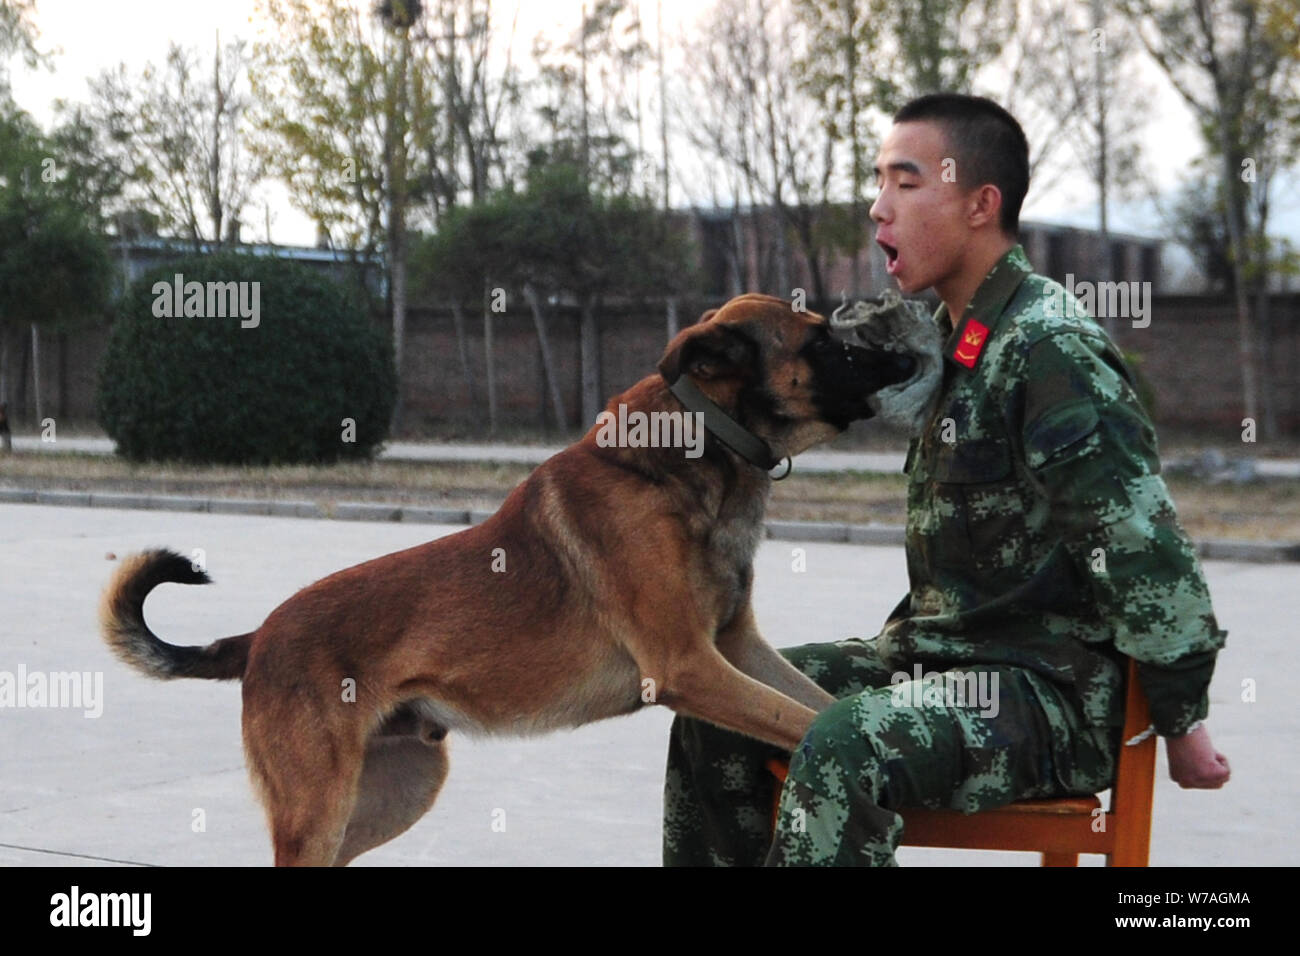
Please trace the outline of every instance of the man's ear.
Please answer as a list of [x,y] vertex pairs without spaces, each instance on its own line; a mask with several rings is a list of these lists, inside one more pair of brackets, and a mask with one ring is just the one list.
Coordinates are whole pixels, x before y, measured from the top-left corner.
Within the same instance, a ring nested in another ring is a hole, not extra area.
[[968,224],[973,228],[980,228],[992,221],[996,226],[999,221],[1002,202],[1002,195],[998,187],[991,184],[984,184],[973,192],[969,201]]
[[707,321],[711,314],[705,312],[705,318],[699,323],[680,332],[670,343],[658,366],[659,373],[670,383],[687,374],[702,380],[713,380],[741,374],[756,367],[758,356],[758,343],[736,325]]

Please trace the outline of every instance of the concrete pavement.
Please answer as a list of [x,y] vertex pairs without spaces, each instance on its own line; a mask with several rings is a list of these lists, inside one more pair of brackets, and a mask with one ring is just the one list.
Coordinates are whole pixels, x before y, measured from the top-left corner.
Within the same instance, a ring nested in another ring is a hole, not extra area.
[[[564,445],[527,445],[489,443],[388,442],[378,457],[384,460],[449,463],[487,462],[492,463],[536,465],[562,450]],[[809,451],[795,459],[795,466],[801,470],[815,472],[834,472],[850,470],[884,472],[900,472],[905,460],[904,452],[843,452]],[[43,442],[36,436],[15,436],[13,442],[15,451],[109,455],[114,453],[115,443],[109,438],[85,437],[58,438],[55,442]]]
[[[197,681],[155,682],[136,675],[111,657],[96,632],[98,594],[114,565],[105,555],[165,544],[186,553],[201,547],[216,584],[205,588],[161,587],[148,602],[149,624],[168,641],[190,645],[251,629],[294,590],[334,570],[459,528],[424,525],[0,504],[0,672],[79,672],[102,675],[101,715],[87,718],[82,709],[0,708],[0,865],[189,864],[261,865],[270,862],[269,841],[242,762],[238,686]],[[645,712],[539,738],[511,740],[452,739],[450,779],[434,810],[409,832],[356,864],[658,865],[665,744],[671,714],[652,707]],[[1300,737],[1300,716],[1284,684],[1295,662],[1293,567],[1209,561],[1206,566],[1220,621],[1231,633],[1212,683],[1210,730],[1234,771],[1223,791],[1183,791],[1170,781],[1160,746],[1151,859],[1154,865],[1293,864],[1300,862],[1300,842],[1290,819],[1300,801],[1300,769],[1293,760]],[[901,548],[766,541],[755,568],[759,625],[778,646],[873,634],[907,587]],[[901,863],[1036,865],[1033,855],[903,848]],[[807,572],[792,571],[792,549],[805,549]],[[504,813],[505,832],[492,828]]]
[[[563,445],[526,445],[490,443],[388,442],[378,456],[383,460],[449,463],[479,462],[536,465],[563,449]],[[901,473],[905,458],[903,451],[831,451],[816,448],[794,458],[794,470],[813,473],[832,473],[848,471],[887,473]],[[13,442],[16,451],[68,452],[108,455],[113,453],[115,446],[111,439],[94,437],[70,437],[47,443],[33,436],[15,436]],[[1300,478],[1300,459],[1252,459],[1255,474],[1264,478]],[[1187,458],[1165,463],[1185,467],[1196,466],[1199,458]]]

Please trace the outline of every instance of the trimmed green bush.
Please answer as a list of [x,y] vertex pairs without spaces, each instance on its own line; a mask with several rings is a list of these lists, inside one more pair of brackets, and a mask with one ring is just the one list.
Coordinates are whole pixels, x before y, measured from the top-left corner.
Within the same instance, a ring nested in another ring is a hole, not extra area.
[[[122,299],[99,375],[97,402],[99,421],[127,459],[236,464],[322,462],[371,457],[387,436],[397,388],[391,345],[385,332],[368,321],[364,310],[341,285],[296,263],[281,259],[228,253],[175,260],[140,278]],[[179,303],[175,291],[176,275],[183,276]],[[351,436],[345,419],[355,423]]]

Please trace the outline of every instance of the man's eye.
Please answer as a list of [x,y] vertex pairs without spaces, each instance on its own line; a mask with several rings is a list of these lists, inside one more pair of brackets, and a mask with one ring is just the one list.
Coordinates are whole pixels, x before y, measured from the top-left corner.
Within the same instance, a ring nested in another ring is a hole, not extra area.
[[917,188],[918,184],[901,182],[900,181],[899,186],[900,189],[912,189]]

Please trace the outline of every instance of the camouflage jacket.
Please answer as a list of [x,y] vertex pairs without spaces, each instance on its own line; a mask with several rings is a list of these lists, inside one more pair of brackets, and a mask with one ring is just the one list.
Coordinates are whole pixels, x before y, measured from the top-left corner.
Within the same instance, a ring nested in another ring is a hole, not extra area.
[[[1157,733],[1178,736],[1207,714],[1209,684],[1217,652],[1224,643],[1194,549],[1179,524],[1160,470],[1154,428],[1134,393],[1132,375],[1102,328],[1053,280],[1034,274],[1021,246],[1014,246],[990,271],[945,345],[945,376],[934,414],[909,448],[906,554],[911,589],[879,635],[881,652],[901,668],[997,663],[1028,667],[1060,685],[1076,701],[1089,725],[1113,727],[1123,723],[1122,654],[1136,658]],[[943,305],[934,317],[946,333],[952,327]]]

